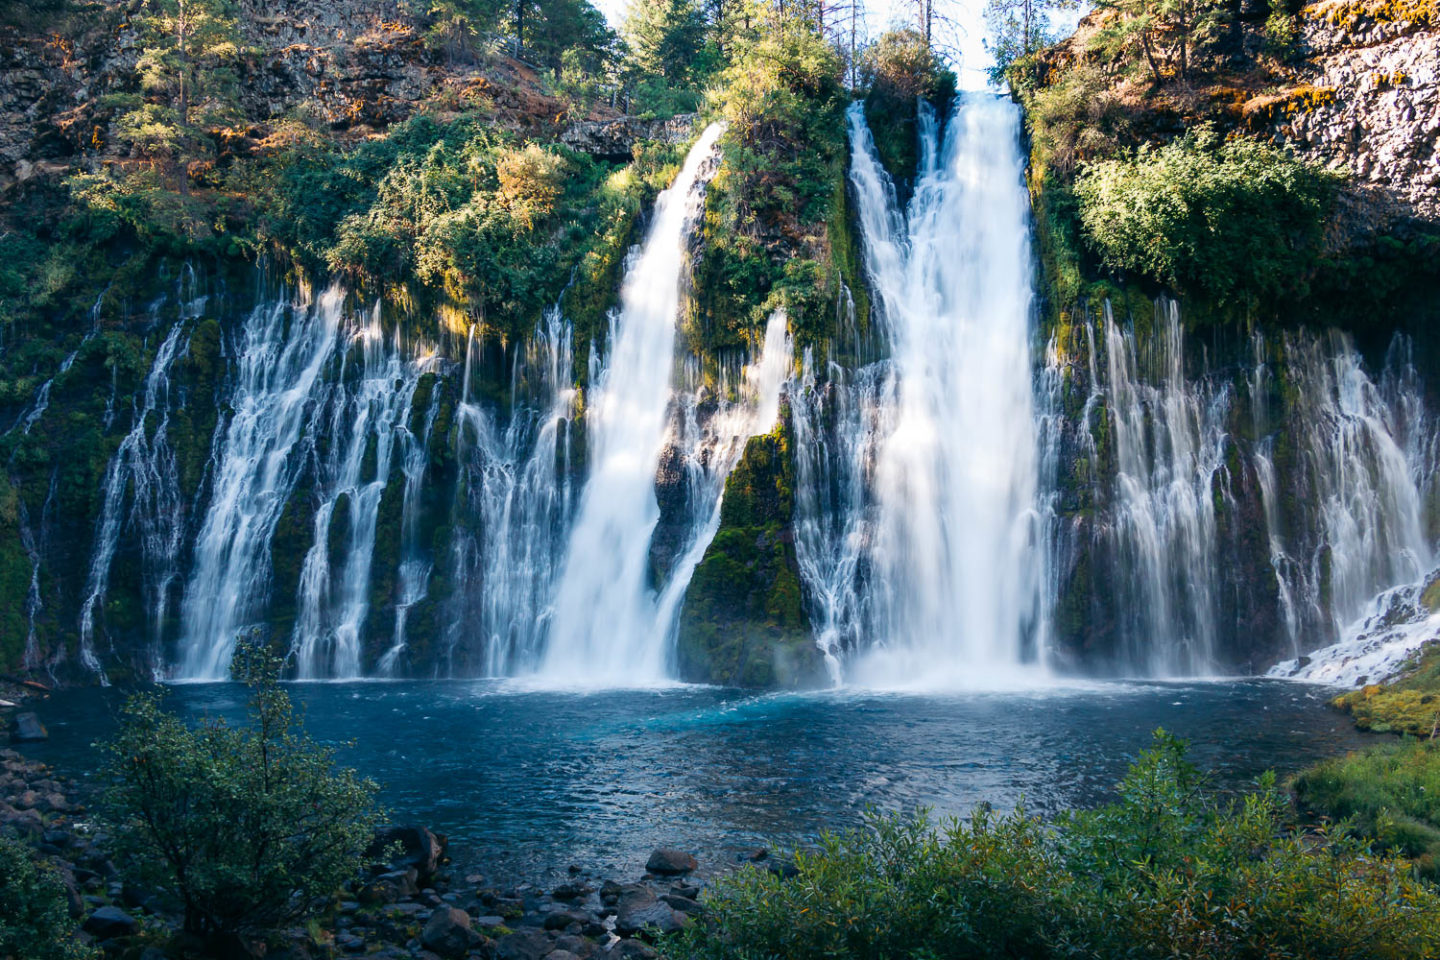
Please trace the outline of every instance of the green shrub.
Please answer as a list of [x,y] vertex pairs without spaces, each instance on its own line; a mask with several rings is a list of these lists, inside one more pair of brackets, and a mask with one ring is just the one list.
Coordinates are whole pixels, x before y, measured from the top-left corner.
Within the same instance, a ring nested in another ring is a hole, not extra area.
[[922,817],[875,816],[864,830],[824,838],[817,851],[798,854],[793,879],[750,868],[718,882],[707,901],[708,921],[679,934],[669,946],[676,960],[728,960],[732,958],[925,958],[935,960],[1002,957],[1177,958],[1407,958],[1431,956],[1440,948],[1440,892],[1415,877],[1407,860],[1372,856],[1362,842],[1345,834],[1307,835],[1286,824],[1286,808],[1270,774],[1243,800],[1222,805],[1206,795],[1202,776],[1185,759],[1185,744],[1160,732],[1120,785],[1117,803],[1046,824],[1020,810],[1002,817],[980,810],[968,823],[951,821],[936,829]]
[[107,752],[105,804],[118,825],[117,841],[141,874],[167,886],[184,901],[186,932],[211,938],[257,933],[300,920],[313,910],[316,898],[327,897],[358,873],[380,814],[375,804],[376,784],[345,768],[335,768],[333,750],[314,744],[297,721],[289,696],[278,686],[279,661],[256,646],[237,649],[233,675],[250,687],[250,726],[235,728],[211,718],[192,728],[164,709],[155,694],[139,694],[126,703],[121,731],[102,748]]
[[1211,128],[1201,128],[1155,150],[1147,146],[1127,157],[1085,164],[1075,184],[1085,236],[1108,267],[1144,274],[1185,294],[1202,296],[1222,307],[1271,305],[1287,294],[1303,291],[1308,270],[1320,248],[1322,228],[1337,186],[1337,176],[1266,144],[1243,137],[1223,143]]
[[54,869],[37,861],[25,845],[0,834],[0,957],[22,960],[80,960],[93,956],[93,952],[74,939],[73,926],[68,915],[63,884]]
[[1382,847],[1416,859],[1421,871],[1432,878],[1440,877],[1440,748],[1430,741],[1407,741],[1381,745],[1328,760],[1305,770],[1291,783],[1298,803],[1310,812],[1339,820],[1349,820],[1363,833],[1374,838]]

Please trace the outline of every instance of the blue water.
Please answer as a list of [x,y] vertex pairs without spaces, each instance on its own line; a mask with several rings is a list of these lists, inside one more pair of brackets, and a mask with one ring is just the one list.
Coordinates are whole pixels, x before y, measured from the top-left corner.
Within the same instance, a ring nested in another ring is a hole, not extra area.
[[[311,735],[340,746],[341,758],[384,784],[384,798],[397,821],[423,823],[450,836],[456,863],[500,879],[545,879],[574,862],[619,878],[638,874],[647,853],[658,844],[694,849],[712,868],[755,846],[785,847],[858,823],[866,806],[903,810],[926,805],[939,814],[963,815],[985,800],[1002,809],[1021,801],[1040,814],[1104,801],[1134,755],[1160,726],[1192,740],[1194,760],[1213,771],[1216,790],[1236,790],[1270,767],[1284,774],[1364,742],[1347,718],[1324,705],[1332,692],[1272,680],[1200,683],[1112,683],[1045,692],[940,696],[857,692],[759,696],[710,688],[574,693],[530,691],[502,682],[419,682],[292,685],[289,690],[305,706]],[[87,690],[62,692],[38,706],[52,740],[27,751],[75,776],[87,776],[96,756],[89,744],[112,729],[120,693]],[[172,688],[170,704],[188,714],[241,718],[244,690],[231,684]]]

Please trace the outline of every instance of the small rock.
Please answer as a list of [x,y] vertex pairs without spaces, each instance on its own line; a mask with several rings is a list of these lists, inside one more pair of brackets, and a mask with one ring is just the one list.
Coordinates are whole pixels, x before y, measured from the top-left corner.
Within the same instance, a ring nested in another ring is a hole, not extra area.
[[537,931],[525,931],[508,934],[496,941],[495,956],[497,960],[543,960],[555,949],[551,938]]
[[626,939],[621,941],[612,949],[611,954],[621,960],[654,960],[658,956],[655,950],[643,942],[632,939]]
[[646,870],[651,873],[662,875],[679,875],[688,873],[696,869],[698,864],[695,858],[690,854],[680,850],[671,848],[660,848],[653,851],[646,863]]
[[442,907],[434,912],[423,929],[421,940],[424,946],[443,957],[460,958],[482,943],[484,938],[472,928],[470,917],[465,912],[452,907]]
[[570,951],[557,949],[546,955],[545,960],[581,960],[581,958]]
[[116,907],[104,906],[97,909],[85,920],[82,929],[100,940],[105,940],[134,934],[139,928],[138,922],[128,914]]
[[798,876],[799,870],[792,862],[786,861],[772,861],[767,865],[766,869],[772,874],[782,879],[788,879]]
[[411,866],[417,871],[419,883],[428,883],[438,869],[443,858],[445,847],[445,839],[423,827],[414,826],[390,827],[378,832],[367,851],[367,856],[373,859],[381,857],[395,847],[399,847],[400,853],[391,864],[396,867]]
[[572,882],[562,884],[554,888],[552,895],[558,900],[571,901],[581,899],[592,892],[592,888],[583,882]]
[[672,894],[662,895],[659,899],[673,909],[688,915],[697,916],[704,913],[703,905],[692,899]]
[[472,922],[475,926],[487,929],[492,929],[504,925],[505,921],[503,917],[492,915],[484,915],[475,917]]
[[588,960],[600,951],[596,943],[584,937],[575,935],[562,935],[555,940],[554,945],[556,950],[568,952],[581,960]]
[[680,929],[684,922],[669,905],[659,900],[651,889],[642,885],[632,885],[625,888],[618,901],[617,908],[616,931],[623,936],[629,936],[652,927],[663,933],[669,933]]
[[563,931],[573,926],[583,927],[589,919],[585,914],[568,911],[557,911],[546,916],[543,923],[544,929]]
[[11,723],[11,738],[17,742],[34,742],[43,741],[49,738],[48,732],[39,719],[36,713],[29,711],[16,714]]

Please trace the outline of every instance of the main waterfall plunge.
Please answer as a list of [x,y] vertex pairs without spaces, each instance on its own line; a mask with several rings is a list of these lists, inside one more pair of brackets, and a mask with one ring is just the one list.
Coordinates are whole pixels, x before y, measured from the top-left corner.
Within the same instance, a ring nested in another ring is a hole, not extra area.
[[[726,481],[757,434],[789,457],[794,516],[764,547],[788,559],[833,681],[888,687],[1007,687],[1061,674],[1179,676],[1282,668],[1353,680],[1370,668],[1343,651],[1308,669],[1300,656],[1341,638],[1387,663],[1440,629],[1421,599],[1436,562],[1439,442],[1403,337],[1371,368],[1347,338],[1301,330],[1199,344],[1167,300],[1146,316],[1114,316],[1106,303],[1039,336],[1018,108],[995,96],[965,94],[946,124],[922,110],[918,172],[903,210],[857,105],[849,110],[850,180],[871,307],[866,317],[843,290],[833,331],[795,356],[783,310],[740,349],[700,359],[676,348],[708,182],[719,166],[721,127],[706,129],[652,212],[643,242],[632,251],[604,343],[581,344],[559,304],[519,343],[487,341],[476,328],[415,327],[380,303],[360,305],[342,289],[266,296],[238,322],[215,317],[189,275],[152,309],[151,368],[129,406],[110,400],[117,451],[108,464],[75,627],[82,662],[102,676],[120,630],[154,675],[207,681],[224,677],[236,643],[255,636],[289,647],[297,677],[530,676],[551,685],[648,685],[674,678],[686,589],[720,528]],[[208,463],[182,479],[171,423],[194,424],[197,395],[185,372],[201,330],[222,362]],[[43,598],[47,511],[34,529],[21,517],[31,575],[30,629],[54,602]],[[30,430],[50,408],[48,380],[13,429]],[[134,609],[112,602],[120,588],[138,593]]]
[[[820,640],[837,673],[866,684],[989,685],[1042,658],[1037,446],[1030,360],[1032,285],[1027,197],[1022,186],[1018,109],[997,97],[969,95],[942,136],[932,113],[922,111],[919,173],[906,211],[899,210],[893,184],[881,165],[858,103],[850,108],[851,170],[874,305],[872,316],[889,354],[847,381],[833,374],[826,390],[818,388],[811,373],[797,395],[795,416],[805,494],[797,497],[797,553],[812,588],[812,605]],[[836,403],[832,445],[815,436],[826,416],[814,406]],[[840,489],[844,503],[826,502],[814,492]]]

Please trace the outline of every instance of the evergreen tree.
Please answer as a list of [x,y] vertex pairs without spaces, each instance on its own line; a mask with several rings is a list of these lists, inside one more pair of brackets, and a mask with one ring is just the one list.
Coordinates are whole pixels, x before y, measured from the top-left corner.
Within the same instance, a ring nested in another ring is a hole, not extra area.
[[[234,111],[236,79],[233,69],[240,52],[240,38],[233,0],[146,0],[130,23],[140,37],[141,53],[135,68],[143,96],[119,121],[119,127],[143,156],[182,163],[202,148],[197,136],[198,128],[230,119]],[[180,192],[188,192],[188,177],[180,176]]]
[[1034,53],[1057,40],[1050,18],[1052,13],[1076,8],[1076,0],[988,0],[984,16],[991,35],[986,44],[995,60],[990,72],[991,82],[1000,82],[1011,64]]
[[661,78],[672,86],[685,85],[691,81],[707,41],[707,26],[704,13],[694,0],[644,0],[633,3],[623,31],[628,48],[630,69],[637,76]]

